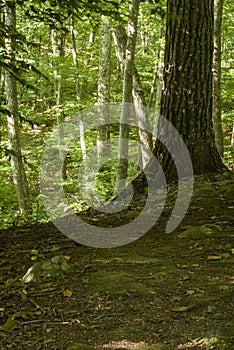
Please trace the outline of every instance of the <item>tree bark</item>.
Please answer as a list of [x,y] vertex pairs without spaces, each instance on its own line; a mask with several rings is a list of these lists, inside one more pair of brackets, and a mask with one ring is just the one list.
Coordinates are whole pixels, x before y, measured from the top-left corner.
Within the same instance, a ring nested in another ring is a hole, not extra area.
[[[212,118],[212,73],[213,51],[213,0],[202,1],[198,0],[169,0],[167,6],[167,20],[165,54],[164,65],[164,87],[162,95],[160,114],[172,123],[179,132],[188,148],[193,165],[194,173],[200,174],[219,171],[224,167],[215,145]],[[155,155],[161,154],[163,167],[168,177],[175,177],[175,169],[173,166],[173,160],[164,147],[156,142]]]
[[100,43],[99,64],[98,87],[98,136],[97,142],[98,162],[102,156],[107,156],[109,152],[109,148],[107,147],[106,143],[110,138],[109,115],[110,90],[110,70],[111,50],[112,28],[109,22],[103,17],[103,21],[100,32]]
[[[147,115],[145,96],[142,86],[140,76],[138,72],[134,62],[133,63],[133,84],[132,93],[133,101],[137,114],[138,119],[136,124],[139,125],[138,132],[139,139],[143,147],[141,147],[140,152],[141,158],[140,162],[143,168],[148,164],[149,160],[148,155],[144,152],[144,148],[151,150],[153,149],[152,133],[148,132],[151,130],[149,118],[148,113]],[[125,30],[122,26],[115,26],[113,29],[115,46],[116,50],[116,54],[119,60],[120,64],[121,70],[123,70],[126,56],[127,38],[127,34]]]
[[[82,92],[81,87],[80,77],[79,70],[79,66],[77,54],[76,36],[75,25],[74,16],[72,16],[71,20],[71,24],[70,31],[71,29],[72,48],[72,53],[75,70],[75,76],[76,96],[76,100],[78,104],[79,107],[81,107]],[[86,151],[85,132],[85,130],[84,119],[81,111],[80,124],[80,143],[82,154],[83,160],[86,159],[87,155]]]
[[164,56],[164,48],[162,44],[162,39],[165,35],[164,25],[160,31],[160,39],[159,37],[160,44],[158,50],[158,59],[157,64],[155,68],[150,94],[148,105],[148,108],[152,108],[154,97],[155,99],[155,106],[156,112],[159,112],[162,92],[163,78],[163,70],[164,60],[163,62]]
[[123,97],[122,101],[123,103],[120,120],[119,143],[118,154],[119,164],[117,170],[117,191],[124,187],[122,180],[125,181],[127,177],[128,169],[128,149],[129,127],[128,123],[129,119],[129,106],[132,102],[133,77],[134,65],[135,48],[136,44],[137,28],[138,16],[139,12],[140,0],[132,0],[130,5],[128,26],[127,35],[127,39],[126,54],[124,66],[124,76]]
[[220,93],[221,85],[221,36],[222,20],[223,4],[223,0],[214,0],[214,45],[213,68],[213,120],[215,139],[217,149],[220,155],[223,156],[223,135],[221,113],[221,97]]
[[5,70],[5,78],[6,100],[8,113],[7,114],[8,136],[8,146],[10,155],[13,178],[17,195],[19,209],[21,213],[26,212],[30,210],[30,205],[28,185],[24,168],[22,153],[21,149],[20,134],[18,110],[17,84],[15,76],[15,62],[14,47],[16,28],[16,18],[15,3],[11,1],[5,1],[4,7],[5,23],[7,30],[5,41],[6,57],[5,63],[7,67]]
[[60,158],[63,163],[63,167],[62,176],[63,180],[66,180],[67,176],[66,172],[66,168],[67,158],[64,158],[62,147],[63,131],[63,127],[61,123],[64,121],[64,116],[62,112],[60,106],[62,102],[62,88],[61,84],[62,80],[62,72],[61,68],[62,60],[65,54],[65,32],[63,26],[60,31],[56,31],[56,29],[51,29],[51,40],[53,57],[54,73],[54,83],[55,103],[56,117],[57,121],[57,125],[60,126],[58,130],[58,145],[60,153]]

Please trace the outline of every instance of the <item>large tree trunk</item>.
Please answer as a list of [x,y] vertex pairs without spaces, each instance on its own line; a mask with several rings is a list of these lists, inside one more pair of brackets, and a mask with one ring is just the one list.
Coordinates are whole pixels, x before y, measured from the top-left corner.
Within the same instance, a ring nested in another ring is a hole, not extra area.
[[213,119],[215,138],[216,146],[220,156],[223,156],[223,133],[222,129],[221,108],[221,98],[220,94],[221,82],[221,36],[222,20],[223,4],[223,0],[214,0],[214,46],[213,69]]
[[[212,118],[212,73],[213,51],[213,0],[202,1],[198,0],[174,0],[167,3],[167,18],[166,39],[164,67],[164,87],[162,97],[160,114],[172,123],[181,135],[189,150],[195,174],[199,174],[218,171],[223,168],[222,162],[215,145]],[[155,154],[162,153],[162,162],[167,175],[173,177],[173,160],[163,146],[159,147],[156,141]]]
[[28,185],[25,173],[21,149],[18,110],[17,88],[17,84],[14,72],[15,65],[14,46],[14,41],[16,29],[16,19],[15,4],[12,2],[5,1],[4,16],[5,14],[5,24],[7,29],[7,33],[5,41],[6,54],[6,58],[5,62],[7,66],[5,73],[5,78],[6,100],[8,113],[7,117],[8,131],[8,145],[10,156],[14,184],[15,184],[18,201],[19,209],[21,213],[30,210],[30,206]]

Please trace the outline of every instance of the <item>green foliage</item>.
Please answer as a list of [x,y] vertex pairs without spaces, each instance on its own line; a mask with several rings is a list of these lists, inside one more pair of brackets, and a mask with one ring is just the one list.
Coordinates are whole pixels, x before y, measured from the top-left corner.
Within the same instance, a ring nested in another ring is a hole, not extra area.
[[224,136],[224,160],[227,166],[233,169],[234,163],[234,147],[231,143],[234,121],[234,99],[233,95],[234,81],[234,68],[233,45],[234,21],[234,6],[233,2],[229,0],[225,0],[224,3],[223,22],[222,45],[222,75],[221,88],[222,110],[222,116]]
[[31,250],[31,260],[36,261],[34,260],[44,259],[45,257],[45,255],[41,253],[36,249],[32,249],[34,250]]
[[[33,223],[40,222],[46,222],[47,218],[40,196],[38,182],[41,156],[47,139],[59,120],[71,115],[87,107],[95,105],[97,101],[99,54],[100,37],[99,30],[103,15],[107,16],[113,25],[117,24],[126,25],[129,2],[74,0],[65,1],[59,0],[17,0],[17,33],[15,33],[15,41],[16,67],[8,67],[5,62],[4,39],[7,30],[2,22],[0,26],[1,35],[0,68],[1,79],[0,84],[0,148],[1,154],[0,175],[0,205],[1,211],[0,226],[5,228],[13,224],[25,224],[28,220]],[[3,79],[3,68],[12,69],[19,82],[18,86],[19,108],[23,156],[32,199],[32,211],[27,217],[19,214],[17,207],[17,199],[12,180],[7,142],[7,131],[5,97]],[[147,103],[148,103],[155,69],[159,59],[159,52],[164,46],[163,30],[165,25],[164,17],[166,6],[166,1],[148,1],[141,1],[141,7],[138,24],[138,35],[136,55],[136,64],[141,80]],[[229,167],[233,164],[234,149],[231,145],[231,139],[234,111],[233,88],[234,66],[233,58],[234,6],[232,0],[225,0],[224,5],[223,30],[222,95],[222,102],[225,151],[224,160]],[[78,169],[82,162],[82,153],[79,141],[69,152],[66,162],[66,176],[63,185],[70,204],[77,213],[89,206],[81,196],[77,176]],[[94,175],[92,183],[87,182],[86,187],[88,194],[103,198],[109,200],[115,197],[115,185],[117,161],[113,159],[109,161]],[[122,75],[113,45],[111,55],[111,102],[122,102]],[[85,134],[87,153],[96,147],[97,135],[97,130],[91,130]],[[74,18],[76,41],[77,67],[74,63],[71,30],[72,17]],[[56,85],[59,80],[60,75],[61,91],[60,105],[56,105]],[[136,177],[139,172],[134,165],[130,163],[129,170],[129,179]],[[51,40],[51,29],[56,31],[56,52],[53,52]],[[118,139],[118,126],[111,126],[111,137]],[[64,35],[63,53],[62,57],[59,52],[61,35]],[[137,141],[136,131],[131,131],[131,138]],[[76,83],[78,77],[79,95],[77,98]]]

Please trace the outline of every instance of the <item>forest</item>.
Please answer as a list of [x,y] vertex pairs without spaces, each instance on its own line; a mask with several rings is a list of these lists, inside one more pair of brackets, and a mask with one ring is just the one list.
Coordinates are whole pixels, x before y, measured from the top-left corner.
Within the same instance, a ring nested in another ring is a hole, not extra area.
[[0,239],[0,349],[44,349],[48,350],[117,349],[157,350],[196,349],[234,349],[233,289],[234,233],[234,58],[233,54],[234,4],[232,0],[100,0],[2,0],[0,10],[0,154]]

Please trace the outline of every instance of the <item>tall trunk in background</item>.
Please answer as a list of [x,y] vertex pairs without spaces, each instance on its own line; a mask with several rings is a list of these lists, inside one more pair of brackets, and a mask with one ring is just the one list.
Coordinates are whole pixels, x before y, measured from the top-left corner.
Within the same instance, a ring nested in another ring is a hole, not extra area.
[[62,59],[64,58],[65,52],[65,32],[63,27],[60,32],[58,32],[54,29],[51,30],[51,40],[53,57],[54,75],[54,87],[56,106],[58,117],[58,123],[60,122],[59,115],[60,115],[59,110],[59,105],[61,104],[62,100],[61,89],[62,73],[61,69]]
[[162,42],[164,35],[164,27],[161,27],[160,34],[160,43],[158,51],[158,59],[154,74],[150,95],[148,106],[148,108],[152,108],[153,101],[155,97],[155,101],[154,116],[153,123],[153,135],[157,138],[158,119],[160,112],[161,101],[163,85],[163,79],[164,57],[164,48],[162,44]]
[[148,108],[152,108],[153,102],[155,97],[155,106],[156,112],[158,111],[159,113],[162,90],[163,80],[163,71],[164,61],[163,63],[164,55],[164,48],[162,44],[162,41],[165,33],[164,26],[160,28],[160,33],[159,44],[157,62],[154,73],[153,80],[151,88],[148,106]]
[[124,182],[126,184],[125,180],[126,180],[128,172],[128,149],[129,127],[128,123],[130,110],[128,104],[132,103],[133,76],[134,68],[134,60],[136,43],[138,15],[139,13],[140,0],[132,0],[130,5],[128,26],[127,33],[127,39],[126,54],[124,68],[124,76],[123,97],[122,102],[123,102],[120,120],[119,141],[118,155],[119,163],[117,170],[117,175],[116,180],[117,186],[116,185],[117,191],[126,186],[122,183]]
[[[4,71],[2,67],[0,67],[0,108],[1,112],[3,108],[4,94],[5,86],[4,82],[5,78]],[[0,114],[0,157],[1,155],[2,149],[1,145],[2,135],[1,133],[2,129],[2,111]]]
[[71,19],[71,24],[70,28],[72,44],[72,53],[73,61],[75,68],[75,80],[76,94],[76,98],[77,102],[80,102],[81,96],[80,85],[80,81],[79,66],[77,54],[76,37],[75,23],[74,18],[74,14]]
[[107,156],[109,152],[109,149],[106,142],[110,139],[109,116],[110,89],[110,68],[111,50],[112,32],[112,28],[109,22],[103,17],[103,22],[100,31],[100,43],[99,64],[98,87],[98,131],[97,142],[98,160],[100,160],[102,156]]
[[60,106],[62,102],[62,89],[61,85],[62,79],[62,71],[61,67],[62,63],[62,59],[64,58],[65,52],[65,32],[63,26],[59,32],[55,29],[51,29],[51,40],[53,56],[54,78],[55,107],[56,113],[57,125],[60,126],[58,130],[58,141],[59,153],[61,161],[64,160],[63,165],[62,177],[65,181],[66,177],[66,167],[67,157],[64,158],[62,147],[62,141],[63,136],[62,123],[64,119],[63,113],[61,113]]
[[[72,48],[72,53],[75,70],[75,78],[76,96],[76,100],[78,104],[79,108],[81,105],[81,92],[82,94],[81,88],[78,59],[77,54],[76,38],[76,34],[74,16],[72,16],[71,23],[70,32],[71,30]],[[82,115],[81,113],[80,126],[80,142],[82,154],[83,159],[86,159],[86,150],[85,135],[85,131],[84,120]]]
[[[220,171],[224,167],[215,145],[212,118],[212,74],[213,52],[213,0],[199,1],[201,0],[169,0],[167,4],[167,18],[166,39],[164,67],[164,87],[162,95],[160,114],[172,123],[178,131],[186,144],[189,151],[195,174],[200,174]],[[176,176],[173,159],[162,144],[160,146],[156,141],[155,156],[161,155],[162,165],[167,176],[172,178]]]
[[[143,168],[147,165],[149,161],[148,154],[144,152],[144,148],[151,150],[153,149],[152,134],[150,131],[151,130],[149,118],[146,108],[146,104],[144,91],[142,87],[140,76],[133,60],[133,85],[132,94],[134,106],[137,111],[137,116],[138,120],[135,123],[139,125],[138,134],[141,144],[145,147],[141,147],[140,152],[141,158],[140,162]],[[127,39],[127,35],[125,29],[121,26],[115,26],[113,29],[114,39],[116,51],[116,54],[119,60],[121,69],[123,70],[126,55]]]
[[17,81],[14,74],[15,62],[14,47],[16,28],[16,16],[15,3],[11,1],[5,1],[4,6],[5,23],[7,30],[5,41],[6,56],[5,63],[7,67],[5,71],[5,79],[6,101],[8,113],[7,114],[8,136],[8,146],[10,155],[13,178],[16,190],[18,201],[19,209],[21,213],[26,212],[30,210],[30,205],[28,185],[26,177],[22,155],[20,137],[18,110]]
[[[4,81],[5,79],[4,70],[2,66],[0,68],[0,110],[4,109],[3,108],[4,94],[5,88]],[[1,145],[2,133],[1,135],[2,127],[2,113],[0,113],[0,158],[1,156],[2,149]],[[4,16],[3,9],[0,9],[0,22],[3,23],[4,23]]]
[[214,43],[213,66],[213,122],[215,137],[216,146],[220,156],[223,156],[223,135],[221,113],[221,98],[220,94],[221,86],[221,38],[222,20],[223,4],[223,0],[214,0]]

